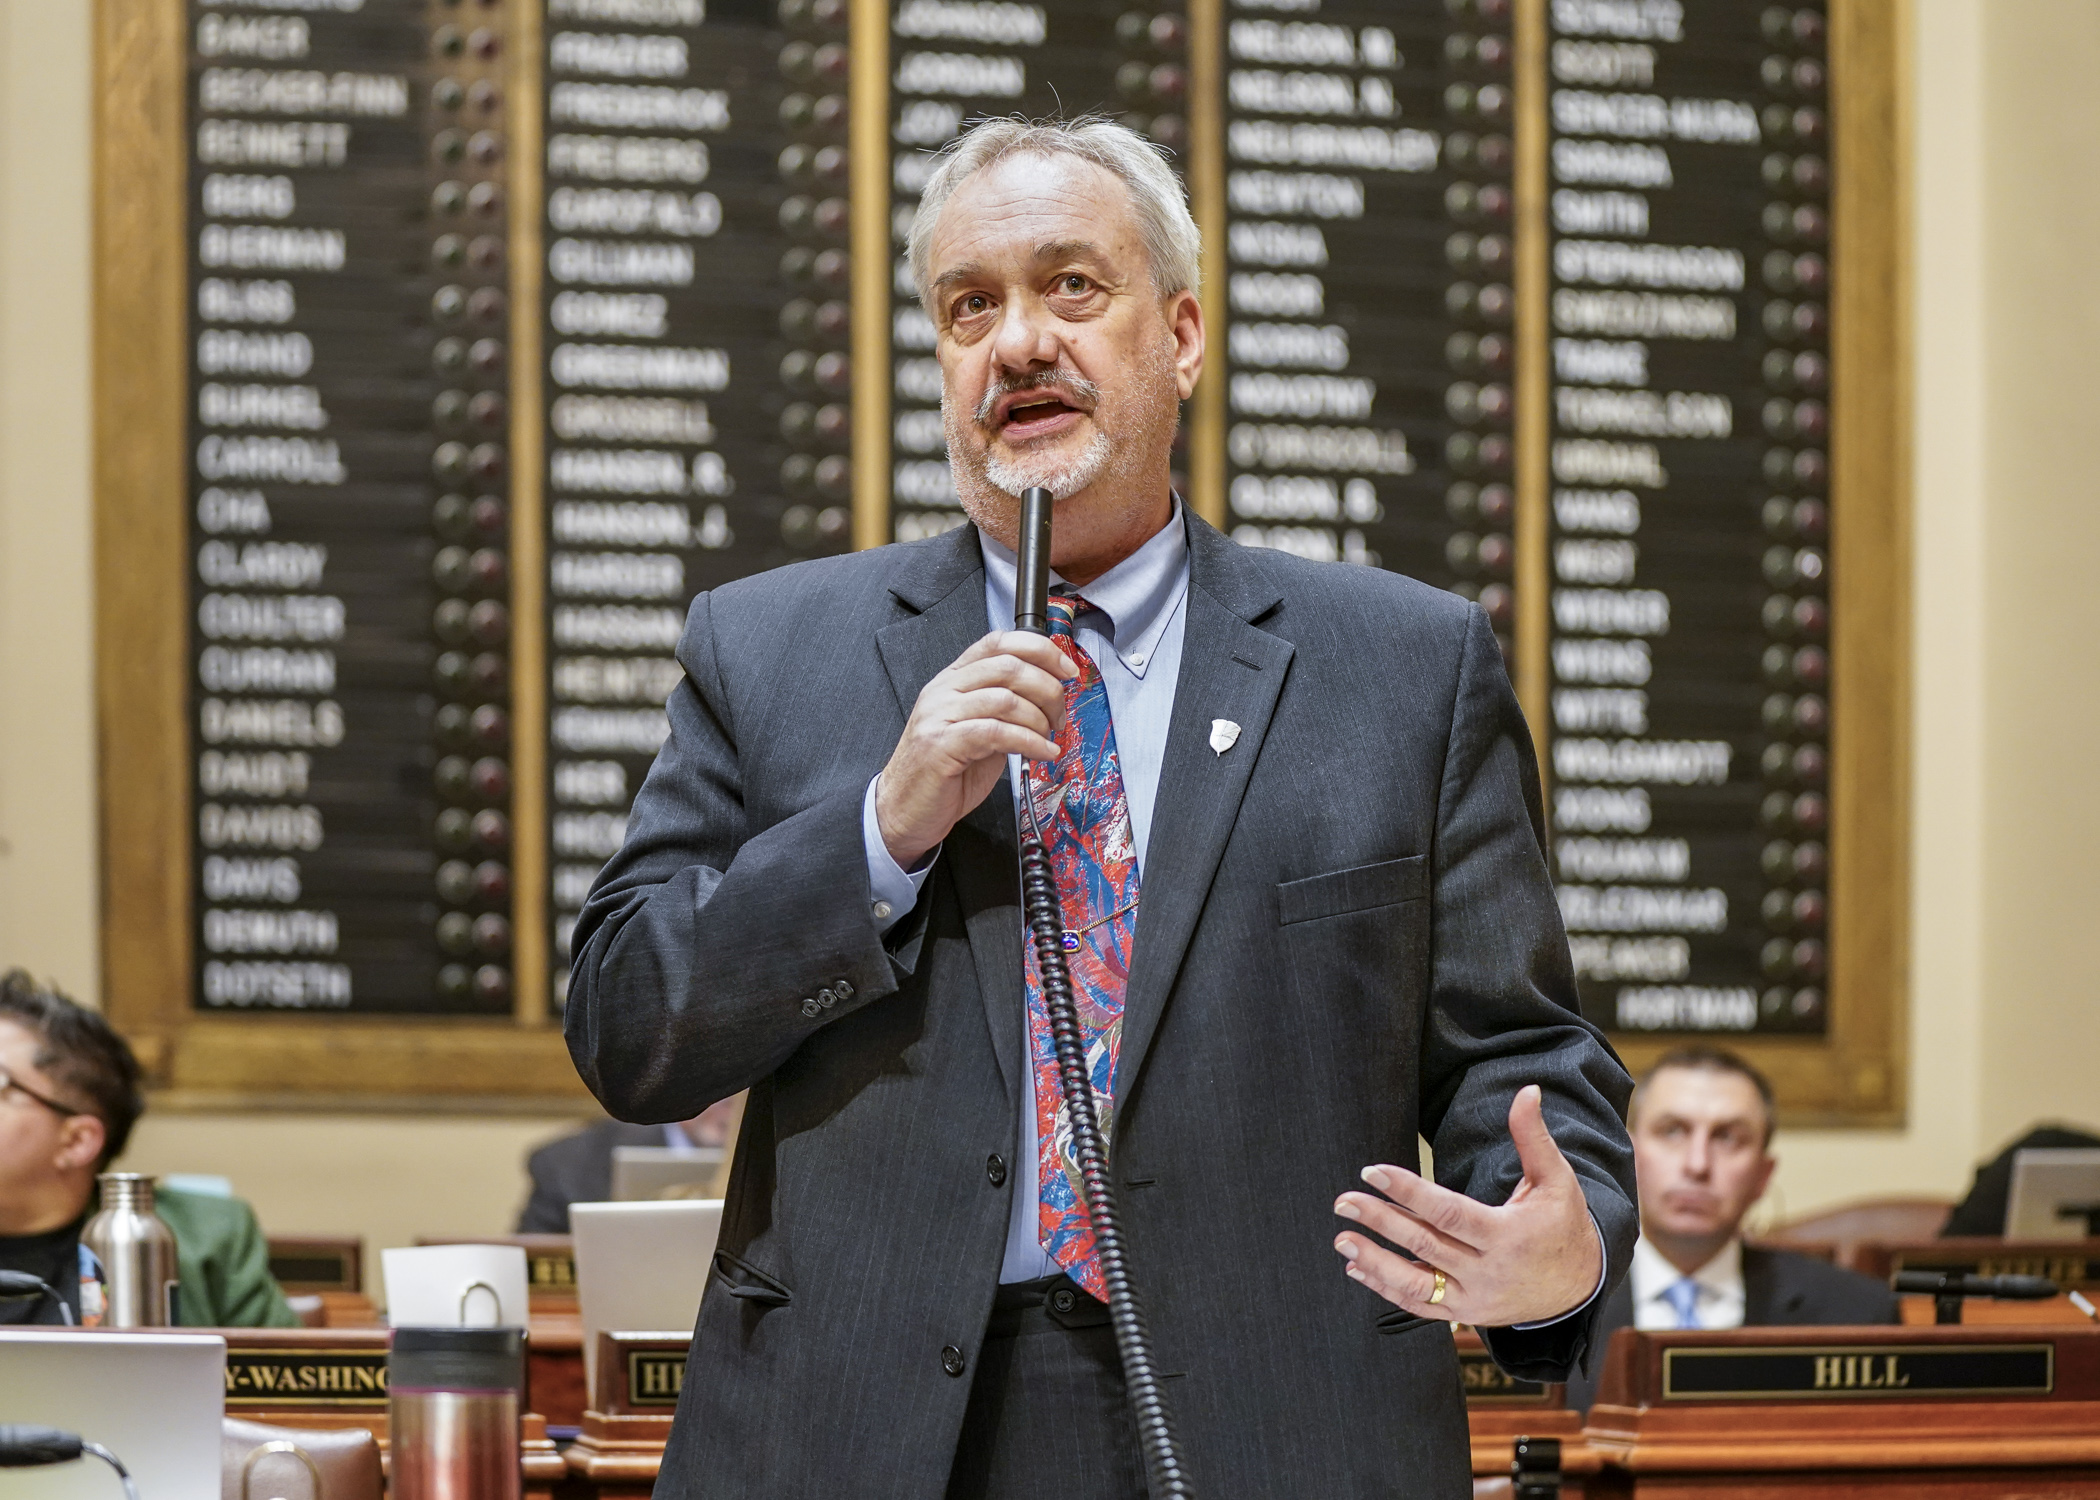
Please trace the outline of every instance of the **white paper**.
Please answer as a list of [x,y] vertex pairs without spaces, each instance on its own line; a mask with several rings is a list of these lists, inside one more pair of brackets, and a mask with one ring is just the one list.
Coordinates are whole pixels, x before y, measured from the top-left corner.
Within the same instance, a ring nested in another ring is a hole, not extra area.
[[389,1325],[394,1327],[529,1326],[527,1258],[523,1249],[513,1245],[460,1244],[383,1250],[382,1256]]

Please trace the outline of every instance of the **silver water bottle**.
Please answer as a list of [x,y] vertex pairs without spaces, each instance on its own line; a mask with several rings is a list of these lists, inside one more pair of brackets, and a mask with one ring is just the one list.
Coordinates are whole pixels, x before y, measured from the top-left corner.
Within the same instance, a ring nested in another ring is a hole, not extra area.
[[520,1500],[523,1485],[520,1425],[525,1389],[525,1330],[513,1327],[400,1327],[393,1331],[388,1364],[390,1451],[390,1492],[394,1500]]
[[111,1172],[98,1175],[102,1207],[82,1231],[82,1243],[99,1259],[105,1281],[105,1306],[101,1326],[116,1329],[170,1327],[177,1323],[177,1249],[174,1235],[154,1210],[155,1178],[147,1174]]

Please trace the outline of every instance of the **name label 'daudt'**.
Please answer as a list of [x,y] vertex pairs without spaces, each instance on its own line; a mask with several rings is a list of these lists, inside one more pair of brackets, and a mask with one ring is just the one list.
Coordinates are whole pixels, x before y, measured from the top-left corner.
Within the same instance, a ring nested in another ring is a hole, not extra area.
[[307,1348],[229,1349],[226,1366],[226,1399],[229,1406],[383,1407],[388,1401],[386,1348],[352,1350]]
[[628,1404],[637,1408],[668,1408],[676,1406],[681,1392],[687,1359],[686,1352],[673,1350],[630,1350],[628,1356]]
[[1969,1394],[2046,1395],[2053,1391],[2053,1343],[2011,1345],[1881,1346],[1744,1348],[1678,1347],[1664,1350],[1663,1399],[1667,1401],[1710,1400],[1751,1401],[1907,1398]]
[[1520,1379],[1502,1370],[1486,1353],[1468,1353],[1459,1355],[1463,1390],[1469,1404],[1544,1404],[1549,1398],[1549,1390],[1544,1384]]

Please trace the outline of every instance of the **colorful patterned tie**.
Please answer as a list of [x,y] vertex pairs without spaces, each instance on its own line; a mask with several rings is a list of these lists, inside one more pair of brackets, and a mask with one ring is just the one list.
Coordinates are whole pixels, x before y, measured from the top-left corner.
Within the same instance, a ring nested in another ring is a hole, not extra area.
[[[1073,637],[1074,616],[1086,603],[1073,594],[1049,599],[1050,635],[1080,673],[1065,685],[1066,715],[1055,764],[1031,763],[1026,783],[1059,889],[1066,929],[1063,942],[1079,1013],[1101,1137],[1112,1141],[1114,1085],[1140,880],[1106,691],[1099,669]],[[1040,1197],[1039,1236],[1043,1248],[1072,1279],[1101,1301],[1107,1300],[1059,1078],[1033,945],[1024,943],[1028,1020],[1033,1064]]]

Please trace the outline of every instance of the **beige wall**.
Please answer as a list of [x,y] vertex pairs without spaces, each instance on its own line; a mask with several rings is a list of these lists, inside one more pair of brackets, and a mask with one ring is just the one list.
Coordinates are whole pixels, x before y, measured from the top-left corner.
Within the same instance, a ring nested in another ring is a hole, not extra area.
[[[2100,450],[2100,146],[2100,13],[2083,0],[1916,0],[1914,97],[1916,354],[1915,772],[1910,1124],[1900,1131],[1800,1132],[1784,1138],[1774,1212],[1892,1191],[1959,1193],[1973,1161],[2030,1120],[2051,1115],[2100,1123],[2092,1027],[2100,968],[2100,780],[2089,769],[2100,720],[2100,508],[2092,497]],[[98,990],[88,499],[89,6],[0,0],[0,963],[21,963],[86,996]],[[159,1115],[145,1121],[131,1159],[144,1168],[226,1173],[279,1231],[362,1231],[376,1247],[428,1233],[502,1230],[524,1194],[520,1155],[563,1122],[521,1118]]]

